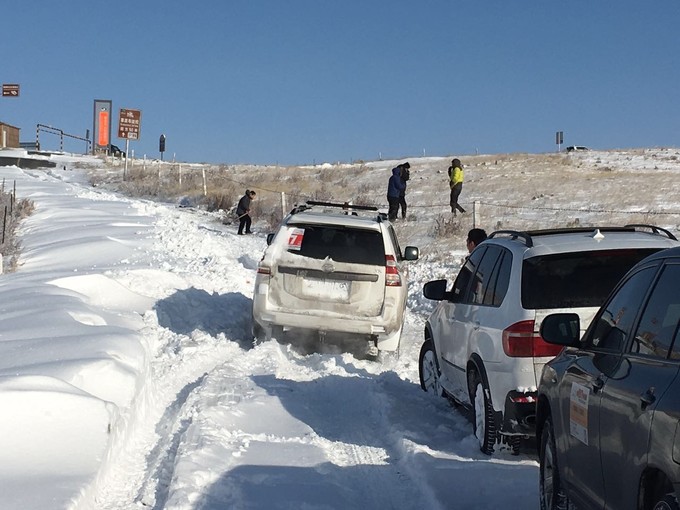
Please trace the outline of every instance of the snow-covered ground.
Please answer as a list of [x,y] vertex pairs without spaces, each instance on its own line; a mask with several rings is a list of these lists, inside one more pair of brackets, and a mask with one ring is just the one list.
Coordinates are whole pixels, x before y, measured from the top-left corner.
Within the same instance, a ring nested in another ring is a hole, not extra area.
[[[340,353],[302,355],[273,341],[253,347],[249,336],[251,298],[256,267],[265,246],[265,233],[236,237],[234,227],[222,225],[219,215],[121,196],[89,183],[75,161],[99,164],[93,157],[53,156],[57,168],[41,170],[0,167],[0,177],[15,184],[19,198],[32,199],[37,209],[21,226],[22,255],[18,271],[0,276],[0,503],[2,509],[304,509],[538,508],[537,454],[529,446],[516,458],[502,451],[490,458],[480,453],[467,419],[441,399],[434,399],[420,390],[417,367],[423,324],[433,305],[422,297],[422,284],[431,279],[454,275],[465,252],[462,236],[436,240],[413,220],[397,226],[403,237],[420,241],[423,257],[410,266],[409,308],[400,357],[373,363]],[[532,222],[532,216],[560,215],[563,224],[591,217],[583,210],[628,210],[677,233],[680,217],[674,187],[680,167],[677,150],[582,153],[551,171],[526,171],[532,156],[471,158],[463,198],[486,203],[483,208],[509,208],[487,219],[487,230]],[[425,171],[441,160],[410,160],[416,177],[409,183],[409,195],[419,222],[445,212],[427,204],[442,175]],[[383,195],[390,162],[370,163],[376,195]],[[531,200],[533,209],[519,211],[516,206]],[[629,182],[639,186],[621,190]]]

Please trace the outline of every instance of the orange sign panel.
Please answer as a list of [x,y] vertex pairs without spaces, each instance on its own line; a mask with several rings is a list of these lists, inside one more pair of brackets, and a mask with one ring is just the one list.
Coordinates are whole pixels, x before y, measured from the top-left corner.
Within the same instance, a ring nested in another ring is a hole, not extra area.
[[99,112],[99,129],[98,144],[101,146],[109,146],[108,132],[109,134],[109,112],[104,110]]

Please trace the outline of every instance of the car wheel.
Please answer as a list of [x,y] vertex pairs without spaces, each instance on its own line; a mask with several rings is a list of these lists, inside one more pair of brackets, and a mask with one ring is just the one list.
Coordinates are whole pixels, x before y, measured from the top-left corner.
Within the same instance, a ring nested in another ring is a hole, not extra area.
[[543,426],[539,456],[540,467],[539,470],[539,483],[540,505],[541,510],[567,510],[569,507],[569,500],[562,484],[557,462],[557,458],[553,427],[549,418]]
[[495,421],[495,414],[489,396],[488,388],[485,387],[479,375],[474,371],[468,372],[470,400],[473,408],[473,431],[479,442],[480,450],[484,453],[489,455],[493,453],[495,445],[497,441],[497,429]]
[[421,388],[425,391],[433,394],[439,397],[443,396],[444,392],[441,383],[441,376],[433,345],[431,338],[427,337],[421,348],[419,359],[419,375]]
[[653,510],[679,510],[680,506],[676,497],[674,493],[666,494],[666,495],[654,504]]

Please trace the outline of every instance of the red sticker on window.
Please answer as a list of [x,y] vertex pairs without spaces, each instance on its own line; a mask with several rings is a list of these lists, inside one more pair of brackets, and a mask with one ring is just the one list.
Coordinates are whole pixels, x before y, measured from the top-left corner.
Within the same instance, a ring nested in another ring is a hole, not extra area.
[[294,228],[289,237],[288,244],[288,250],[300,251],[302,242],[304,235],[304,229],[300,228]]

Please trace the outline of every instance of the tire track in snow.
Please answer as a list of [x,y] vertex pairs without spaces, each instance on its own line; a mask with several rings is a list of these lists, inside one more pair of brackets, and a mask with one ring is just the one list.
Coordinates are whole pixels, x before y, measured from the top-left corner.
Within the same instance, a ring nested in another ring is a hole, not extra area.
[[[366,369],[380,370],[379,365],[357,361],[350,357],[313,355],[302,359],[274,342],[267,342],[217,367],[196,390],[190,414],[195,418],[187,429],[166,506],[168,510],[196,508],[266,508],[291,486],[299,487],[293,501],[281,504],[284,509],[298,504],[312,508],[331,508],[420,509],[425,501],[431,509],[440,507],[420,480],[414,481],[404,466],[400,436],[390,422],[389,397],[384,395],[385,386]],[[211,463],[201,465],[206,457]]]
[[355,360],[352,356],[313,355],[302,358],[271,341],[249,350],[243,341],[248,337],[249,301],[235,298],[252,294],[252,269],[264,245],[263,239],[249,238],[245,242],[229,243],[231,235],[200,227],[203,219],[156,204],[141,202],[136,205],[156,216],[156,239],[150,255],[153,267],[116,274],[117,281],[142,294],[152,292],[159,305],[145,317],[149,367],[139,394],[116,430],[107,458],[96,482],[73,507],[118,510],[143,507],[159,509],[228,508],[267,508],[280,492],[294,491],[298,507],[323,508],[414,508],[440,508],[421,478],[410,473],[403,451],[401,432],[390,420],[390,385],[384,382],[386,368],[373,362]]
[[[249,301],[244,296],[252,292],[251,273],[233,262],[238,257],[249,258],[243,247],[232,247],[223,236],[219,238],[199,228],[200,218],[162,205],[122,198],[145,213],[155,217],[155,240],[148,252],[139,254],[140,259],[154,261],[148,268],[123,270],[112,277],[132,291],[157,298],[155,310],[147,312],[145,318],[146,328],[141,332],[148,356],[146,372],[140,378],[138,391],[129,409],[122,410],[120,419],[114,428],[106,456],[97,477],[72,506],[73,510],[95,508],[103,510],[126,509],[140,506],[156,506],[156,492],[162,504],[172,473],[172,464],[182,437],[182,427],[186,428],[185,404],[206,373],[236,354],[240,354],[249,337]],[[253,238],[244,248],[259,252],[264,244],[264,240]],[[97,193],[98,198],[118,199],[115,194]],[[236,340],[230,342],[225,333]]]

